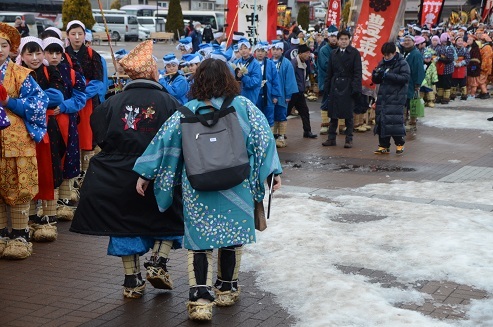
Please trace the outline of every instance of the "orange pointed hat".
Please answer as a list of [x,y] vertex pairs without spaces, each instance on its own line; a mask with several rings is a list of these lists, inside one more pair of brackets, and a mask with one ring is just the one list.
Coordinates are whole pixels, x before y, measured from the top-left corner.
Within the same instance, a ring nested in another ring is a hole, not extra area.
[[10,51],[15,53],[18,49],[20,42],[21,37],[19,33],[15,27],[9,25],[4,23],[0,23],[0,38],[6,39],[10,43],[10,47],[11,47]]
[[153,40],[148,40],[139,44],[125,56],[119,61],[119,63],[131,79],[154,79],[154,74],[157,69],[157,64],[153,56]]

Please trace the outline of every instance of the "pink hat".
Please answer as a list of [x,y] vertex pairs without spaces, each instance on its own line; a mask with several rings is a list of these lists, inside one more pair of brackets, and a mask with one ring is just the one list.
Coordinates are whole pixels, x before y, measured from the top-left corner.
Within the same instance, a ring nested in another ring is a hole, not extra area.
[[445,33],[442,33],[440,37],[440,41],[441,43],[445,43],[450,40],[450,38],[449,34]]
[[415,36],[415,44],[418,45],[422,43],[426,42],[425,38],[421,36]]
[[434,40],[438,41],[439,44],[440,42],[440,37],[436,35],[435,34],[432,38],[432,42]]

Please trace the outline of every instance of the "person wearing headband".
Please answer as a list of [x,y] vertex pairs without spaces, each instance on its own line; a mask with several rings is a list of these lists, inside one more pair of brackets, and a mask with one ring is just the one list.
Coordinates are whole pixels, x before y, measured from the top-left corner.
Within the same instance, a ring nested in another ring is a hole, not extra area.
[[185,77],[179,69],[178,70],[179,62],[177,58],[176,58],[174,54],[166,54],[163,58],[165,69],[165,74],[159,79],[159,83],[173,96],[182,104],[188,102],[187,95],[189,88],[188,83]]
[[222,29],[219,30],[213,34],[214,40],[210,43],[221,45],[222,42],[226,40],[226,37],[224,32],[223,32]]
[[[44,140],[36,145],[36,156],[38,163],[38,178],[39,192],[31,202],[29,216],[33,233],[31,238],[35,241],[54,241],[57,237],[57,229],[54,225],[57,221],[56,212],[58,197],[58,188],[63,180],[62,157],[65,151],[65,147],[56,117],[60,112],[60,105],[64,100],[65,87],[59,71],[52,65],[44,66],[45,57],[42,40],[35,37],[26,37],[21,39],[20,52],[18,59],[19,64],[32,70],[37,83],[49,97],[47,113],[47,132],[44,136]],[[42,200],[42,207],[41,214],[37,214],[36,205],[37,200]]]
[[[190,89],[191,85],[193,82],[194,75],[201,62],[203,58],[200,54],[196,53],[197,54],[190,54],[184,55],[182,59],[183,59],[185,66],[183,71],[184,71],[188,85],[188,89]],[[190,99],[187,95],[187,99],[190,100]],[[186,69],[186,74],[185,72]]]
[[256,103],[259,95],[262,82],[262,72],[259,64],[251,54],[251,45],[248,39],[242,37],[238,42],[239,53],[241,57],[234,61],[235,69],[235,79],[241,83],[241,94],[254,103]]
[[58,124],[65,149],[66,149],[62,159],[62,170],[63,180],[59,188],[56,216],[60,220],[72,220],[73,216],[74,204],[78,199],[76,194],[72,191],[71,180],[80,174],[80,159],[79,136],[77,128],[77,114],[84,106],[86,102],[85,90],[86,86],[84,77],[78,72],[73,69],[67,64],[62,62],[64,55],[64,44],[58,37],[48,37],[43,40],[43,46],[45,57],[45,61],[51,66],[55,66],[60,73],[65,89],[63,102],[59,105],[60,113],[54,116]]
[[294,59],[297,55],[298,53],[298,49],[300,45],[300,39],[296,38],[298,37],[292,37],[290,41],[291,44],[289,49],[287,50],[285,50],[285,54],[284,54],[287,59],[290,60]]
[[[204,60],[197,70],[191,92],[192,100],[186,104],[184,109],[203,114],[210,111],[210,106],[219,111],[234,109],[239,120],[243,132],[245,149],[250,155],[250,176],[239,184],[223,191],[202,191],[193,188],[186,174],[186,163],[183,158],[181,119],[185,116],[180,112],[176,112],[164,125],[142,155],[137,160],[133,169],[140,177],[132,190],[147,196],[153,188],[160,208],[165,209],[170,207],[177,194],[173,192],[173,185],[182,185],[183,210],[186,233],[184,237],[184,246],[188,251],[189,300],[187,306],[189,319],[209,321],[213,319],[213,306],[232,306],[238,301],[241,293],[240,268],[243,249],[243,245],[255,242],[254,201],[261,202],[265,194],[264,183],[268,176],[274,175],[274,191],[281,186],[280,175],[282,171],[272,133],[263,114],[246,98],[239,95],[240,89],[225,62],[218,59],[209,58]],[[213,282],[213,250],[217,248],[217,279]],[[162,149],[174,149],[172,154]],[[224,101],[228,101],[223,107]]]
[[176,49],[180,51],[182,56],[192,53],[193,49],[192,44],[192,38],[189,36],[180,40],[177,46],[176,45]]
[[157,81],[159,75],[156,62],[152,55],[153,49],[152,39],[140,43],[119,61],[132,81],[126,84],[122,92],[115,95],[94,109],[91,122],[95,140],[102,151],[93,157],[81,189],[80,201],[70,228],[71,232],[84,234],[110,237],[107,251],[108,255],[121,257],[124,272],[123,293],[124,298],[139,298],[143,295],[146,285],[141,273],[140,256],[152,249],[152,256],[144,263],[147,281],[157,289],[173,289],[173,283],[167,269],[167,265],[170,249],[181,246],[183,231],[181,186],[171,186],[171,193],[175,195],[168,210],[159,210],[151,183],[144,197],[139,195],[134,191],[138,176],[132,171],[135,161],[144,151],[164,123],[181,105],[176,99],[169,95]]
[[32,244],[30,240],[30,231],[28,225],[30,201],[38,194],[38,163],[36,157],[36,143],[42,142],[47,130],[46,110],[48,105],[49,98],[31,75],[31,69],[16,64],[10,59],[9,54],[17,51],[20,45],[20,35],[14,27],[4,23],[0,23],[0,105],[3,109],[10,124],[4,132],[0,133],[0,144],[2,145],[0,159],[0,168],[3,178],[0,179],[0,257],[7,259],[24,259],[32,255]]
[[[88,167],[90,159],[94,154],[94,146],[93,137],[90,122],[90,117],[94,108],[101,102],[100,95],[105,96],[107,91],[104,70],[101,56],[94,50],[90,47],[85,47],[85,25],[76,19],[68,23],[66,29],[69,45],[66,49],[66,53],[70,56],[76,57],[82,69],[86,82],[86,97],[87,99],[85,107],[79,113],[80,121],[78,125],[81,151],[81,178],[80,184]],[[70,66],[74,69],[74,64]]]
[[283,43],[283,47],[284,51],[287,51],[290,47],[290,43],[285,40],[283,30],[276,30],[276,38],[277,40],[282,42]]
[[259,41],[255,48],[255,57],[260,66],[262,74],[262,82],[256,105],[264,114],[274,134],[274,107],[281,95],[281,87],[277,70],[274,63],[269,59],[267,57],[268,51],[270,47],[268,42]]
[[271,59],[275,66],[278,72],[281,92],[277,102],[274,107],[274,122],[273,133],[276,140],[276,146],[279,148],[286,147],[287,145],[285,134],[287,130],[287,108],[293,94],[298,92],[298,88],[296,83],[296,79],[293,67],[290,61],[283,55],[284,51],[284,42],[277,40],[273,40],[271,47],[272,57]]

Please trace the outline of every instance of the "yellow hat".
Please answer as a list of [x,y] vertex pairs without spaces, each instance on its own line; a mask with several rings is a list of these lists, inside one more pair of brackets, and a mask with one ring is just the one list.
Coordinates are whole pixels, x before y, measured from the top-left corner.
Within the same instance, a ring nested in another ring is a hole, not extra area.
[[136,79],[140,78],[149,79],[153,79],[154,74],[157,69],[157,64],[153,56],[153,40],[148,40],[139,44],[125,56],[119,61],[119,63],[131,79]]
[[11,49],[10,50],[11,52],[15,52],[17,51],[20,44],[20,41],[21,37],[17,29],[16,28],[4,23],[0,23],[0,37],[9,41]]

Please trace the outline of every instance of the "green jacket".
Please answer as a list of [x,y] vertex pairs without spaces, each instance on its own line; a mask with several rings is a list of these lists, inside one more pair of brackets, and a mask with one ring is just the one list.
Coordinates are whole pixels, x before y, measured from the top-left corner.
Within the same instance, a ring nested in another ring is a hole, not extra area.
[[425,77],[424,63],[422,55],[416,47],[414,47],[408,51],[404,50],[403,54],[410,67],[411,72],[411,76],[408,87],[408,99],[413,99],[415,91],[415,86],[420,86],[422,83]]
[[425,77],[421,85],[430,88],[432,88],[434,84],[438,82],[438,76],[436,66],[434,62],[432,61],[428,66],[426,69],[425,73]]

